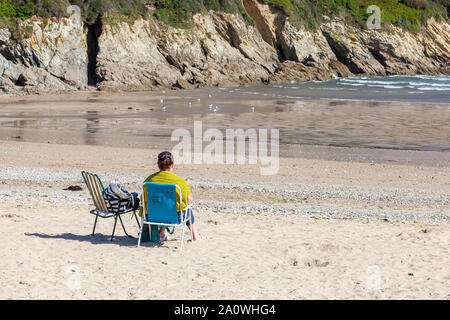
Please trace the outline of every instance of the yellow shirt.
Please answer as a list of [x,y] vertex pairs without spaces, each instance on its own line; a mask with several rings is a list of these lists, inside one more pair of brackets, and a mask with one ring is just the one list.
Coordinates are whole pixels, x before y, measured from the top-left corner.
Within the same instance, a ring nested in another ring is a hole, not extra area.
[[[184,212],[187,205],[187,199],[191,191],[186,181],[186,180],[171,172],[167,171],[159,171],[149,176],[144,182],[164,183],[169,184],[175,184],[179,186],[181,190],[182,202],[182,207]],[[178,188],[176,188],[176,196],[178,201],[180,197]],[[177,210],[180,213],[180,205],[177,200]],[[142,216],[142,207],[139,212],[139,216]],[[145,199],[146,204],[146,195],[144,195]]]

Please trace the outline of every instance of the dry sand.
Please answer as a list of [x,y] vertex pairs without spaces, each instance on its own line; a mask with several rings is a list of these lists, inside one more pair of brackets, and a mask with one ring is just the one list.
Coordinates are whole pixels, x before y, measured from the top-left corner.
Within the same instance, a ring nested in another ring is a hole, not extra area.
[[[192,243],[186,242],[183,251],[179,251],[180,230],[159,247],[145,242],[142,247],[136,248],[137,240],[125,237],[119,225],[113,242],[109,241],[113,220],[100,220],[95,237],[91,235],[94,219],[89,213],[91,202],[80,176],[81,169],[98,172],[104,181],[118,177],[129,191],[139,191],[140,182],[154,170],[153,160],[159,150],[122,149],[102,146],[61,145],[21,142],[0,142],[0,239],[3,245],[0,250],[0,299],[406,299],[450,299],[450,233],[449,218],[450,174],[447,151],[439,156],[441,165],[391,164],[369,158],[364,161],[340,161],[310,157],[281,158],[280,174],[270,177],[261,177],[257,166],[179,166],[176,170],[181,176],[193,176],[198,229],[205,239]],[[139,228],[128,213],[124,220],[128,232],[136,237]],[[389,159],[402,159],[402,151],[385,151]],[[82,192],[63,191],[65,187],[75,184],[84,187]],[[339,154],[342,149],[328,148],[326,154]],[[420,157],[427,158],[429,153],[419,153]]]

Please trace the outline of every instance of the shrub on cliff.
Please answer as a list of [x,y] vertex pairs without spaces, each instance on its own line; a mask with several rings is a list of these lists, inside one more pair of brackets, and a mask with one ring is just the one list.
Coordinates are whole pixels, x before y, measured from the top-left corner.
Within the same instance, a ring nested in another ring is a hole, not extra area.
[[402,0],[401,2],[409,6],[410,7],[418,9],[425,9],[428,5],[428,1],[426,0]]
[[35,3],[30,1],[31,2],[19,1],[15,2],[7,1],[0,1],[0,17],[13,17],[22,19],[26,19],[30,17],[35,14],[37,8]]

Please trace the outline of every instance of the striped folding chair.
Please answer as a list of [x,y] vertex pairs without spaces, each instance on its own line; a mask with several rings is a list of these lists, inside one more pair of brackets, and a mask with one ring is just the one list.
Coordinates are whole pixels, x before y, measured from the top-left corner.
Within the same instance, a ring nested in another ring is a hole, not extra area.
[[[186,206],[184,212],[182,209],[182,196],[181,189],[178,185],[172,184],[146,182],[143,187],[143,212],[141,220],[141,230],[139,234],[138,244],[137,247],[140,246],[142,232],[144,225],[156,225],[162,227],[182,227],[182,232],[180,250],[182,250],[186,226],[187,226],[187,222],[191,221],[192,215],[192,210],[191,205]],[[178,213],[177,208],[177,197],[176,192],[177,188],[179,192],[179,203],[182,212]],[[191,232],[191,239],[193,242],[193,237],[192,228],[190,228]]]
[[[127,209],[123,206],[117,206],[112,204],[107,200],[103,197],[103,192],[104,188],[102,183],[100,179],[97,174],[94,174],[83,171],[81,173],[92,198],[95,208],[89,212],[96,216],[93,229],[92,235],[95,235],[95,230],[98,218],[114,218],[114,225],[111,238],[112,242],[116,228],[117,220],[119,220],[126,235],[131,238],[135,238],[127,233],[121,217],[121,215],[125,213],[132,212],[135,218],[139,228],[140,228],[139,220],[136,215],[136,211],[132,209]],[[126,201],[133,201],[133,199],[131,198]]]

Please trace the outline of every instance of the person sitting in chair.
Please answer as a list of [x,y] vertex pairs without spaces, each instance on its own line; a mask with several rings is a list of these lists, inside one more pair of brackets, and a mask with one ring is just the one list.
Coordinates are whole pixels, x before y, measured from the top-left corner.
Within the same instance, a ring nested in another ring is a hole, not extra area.
[[[182,196],[182,209],[183,213],[188,204],[192,204],[194,200],[193,194],[190,189],[191,181],[190,179],[184,179],[173,173],[174,169],[174,163],[172,154],[168,151],[164,151],[158,155],[157,165],[160,171],[157,172],[149,176],[144,182],[162,183],[171,184],[175,184],[179,186],[181,190]],[[194,241],[200,239],[200,236],[194,225],[195,220],[192,212],[192,221],[187,221],[187,227],[192,228],[193,238]],[[160,232],[160,236],[162,240],[167,240],[166,231],[167,228],[161,226]],[[181,212],[179,203],[177,203],[177,210],[179,213],[179,219],[181,219]],[[179,197],[179,192],[177,188],[177,200]]]

